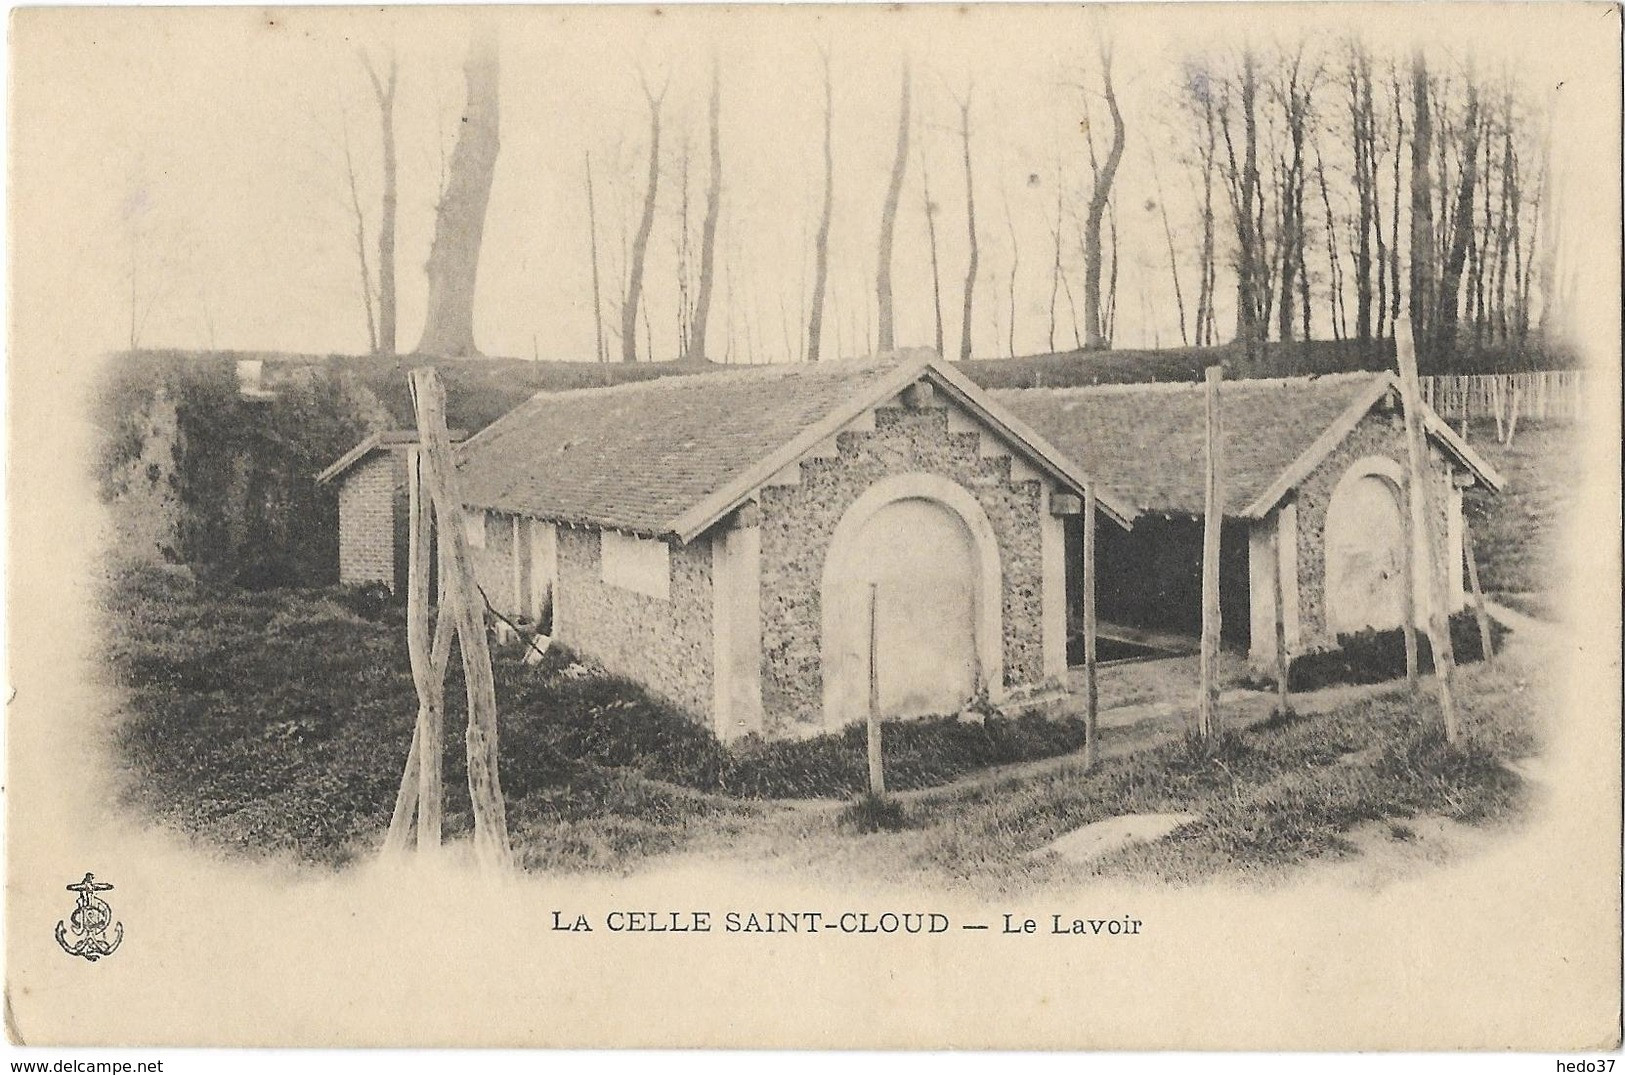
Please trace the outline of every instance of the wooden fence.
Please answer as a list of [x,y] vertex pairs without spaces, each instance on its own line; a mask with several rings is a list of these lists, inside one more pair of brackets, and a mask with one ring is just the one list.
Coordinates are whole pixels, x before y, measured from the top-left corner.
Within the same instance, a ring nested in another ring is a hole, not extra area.
[[1514,414],[1526,420],[1574,422],[1579,419],[1583,406],[1585,383],[1583,372],[1575,370],[1453,376],[1421,377],[1424,400],[1440,415],[1449,419],[1494,419],[1498,425],[1513,421]]

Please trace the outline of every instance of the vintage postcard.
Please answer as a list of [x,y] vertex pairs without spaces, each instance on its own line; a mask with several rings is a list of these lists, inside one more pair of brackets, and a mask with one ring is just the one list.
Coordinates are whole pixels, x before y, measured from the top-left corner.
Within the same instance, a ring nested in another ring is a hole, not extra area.
[[1620,9],[1616,4],[17,8],[10,19],[5,1025],[14,1046],[1612,1051],[1620,1044]]

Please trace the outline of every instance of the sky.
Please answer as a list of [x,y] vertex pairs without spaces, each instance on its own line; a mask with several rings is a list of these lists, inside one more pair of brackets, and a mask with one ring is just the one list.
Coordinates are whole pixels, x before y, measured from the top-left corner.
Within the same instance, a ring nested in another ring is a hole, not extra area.
[[[1118,229],[1118,346],[1169,346],[1181,341],[1161,207],[1166,203],[1186,304],[1194,304],[1197,215],[1187,167],[1192,135],[1171,104],[1182,62],[1252,44],[1333,47],[1342,35],[1360,34],[1381,57],[1424,45],[1438,64],[1513,65],[1530,86],[1554,88],[1556,170],[1593,182],[1593,160],[1618,135],[1584,103],[1618,87],[1605,6],[1505,5],[1467,9],[1419,5],[1318,7],[1124,4],[1099,7],[697,8],[154,10],[19,12],[14,25],[13,292],[17,316],[39,315],[67,345],[99,351],[139,345],[314,352],[364,352],[368,343],[344,161],[348,142],[371,249],[376,249],[381,139],[362,57],[398,57],[400,349],[411,349],[421,331],[434,204],[462,102],[461,62],[474,24],[493,22],[501,47],[501,146],[488,214],[475,317],[477,342],[488,355],[590,360],[595,354],[585,170],[592,155],[608,350],[618,355],[616,300],[646,176],[649,115],[639,83],[666,87],[660,199],[645,282],[654,358],[675,358],[681,153],[690,144],[690,200],[696,246],[707,175],[704,107],[712,56],[722,71],[723,199],[711,355],[737,361],[777,361],[801,356],[822,179],[822,47],[830,51],[834,102],[834,211],[825,352],[852,357],[873,351],[876,233],[895,145],[901,65],[912,68],[916,119],[894,254],[899,345],[931,345],[934,333],[922,163],[933,187],[948,352],[957,354],[966,262],[966,194],[956,99],[968,94],[980,261],[972,342],[977,357],[1047,351],[1055,184],[1065,186],[1068,278],[1081,303],[1077,232],[1089,189],[1085,110],[1106,146],[1098,48],[1109,42],[1128,132],[1115,205]],[[1054,346],[1073,346],[1073,318],[1063,291]],[[1598,238],[1570,225],[1573,258]],[[1584,221],[1584,195],[1563,199],[1560,211]],[[1010,327],[1012,246],[1017,258],[1014,339]],[[1220,334],[1228,336],[1235,315],[1221,295]],[[1327,142],[1328,169],[1347,148]]]

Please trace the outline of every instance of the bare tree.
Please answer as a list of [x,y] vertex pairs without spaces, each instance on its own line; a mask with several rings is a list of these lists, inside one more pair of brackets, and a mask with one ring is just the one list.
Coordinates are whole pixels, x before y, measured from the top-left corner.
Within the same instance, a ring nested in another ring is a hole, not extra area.
[[395,261],[398,169],[394,121],[394,107],[398,82],[398,62],[392,50],[386,77],[381,78],[369,58],[362,57],[378,106],[382,137],[382,201],[378,242],[378,329],[373,341],[373,350],[383,354],[394,354],[397,347],[397,301]]
[[1479,98],[1476,80],[1469,76],[1466,81],[1466,114],[1460,129],[1462,144],[1459,179],[1449,244],[1443,266],[1436,303],[1436,345],[1447,352],[1454,351],[1459,315],[1459,295],[1462,276],[1473,232],[1473,208],[1477,178],[1478,148],[1480,135]]
[[1433,148],[1429,96],[1429,75],[1424,54],[1419,48],[1413,53],[1411,67],[1413,119],[1411,168],[1411,202],[1409,308],[1413,338],[1419,348],[1427,348],[1431,324],[1429,314],[1435,292],[1433,216],[1430,161]]
[[622,309],[622,362],[634,364],[637,360],[636,334],[639,308],[642,296],[647,248],[654,221],[660,169],[659,155],[661,131],[661,110],[668,83],[663,85],[658,94],[651,90],[646,79],[640,76],[640,82],[650,113],[650,141],[648,175],[641,219],[633,241],[629,262],[626,296]]
[[1165,198],[1154,151],[1150,155],[1157,204],[1160,212],[1167,247],[1169,266],[1176,302],[1180,330],[1181,344],[1188,347],[1190,341],[1187,329],[1186,311],[1180,277],[1177,257]]
[[892,251],[898,207],[906,169],[911,111],[911,82],[909,65],[905,60],[902,71],[901,97],[896,154],[881,218],[878,248],[878,260],[875,291],[878,305],[878,350],[885,353],[895,350],[892,274]]
[[[1318,64],[1306,60],[1304,43],[1300,41],[1293,52],[1281,57],[1281,69],[1271,88],[1285,125],[1290,155],[1284,151],[1277,160],[1278,192],[1276,197],[1280,226],[1277,248],[1280,264],[1279,281],[1278,333],[1281,340],[1288,341],[1295,337],[1294,302],[1298,298],[1305,321],[1303,334],[1306,339],[1310,335],[1307,273],[1304,268],[1306,159],[1304,152],[1313,103],[1313,94],[1320,72]],[[1295,285],[1300,293],[1294,294]]]
[[828,50],[820,49],[823,71],[824,99],[824,137],[823,141],[824,185],[822,212],[815,242],[815,262],[813,292],[808,323],[807,361],[816,362],[820,360],[828,270],[828,247],[833,206],[832,85]]
[[462,122],[449,168],[446,188],[438,206],[434,237],[426,267],[428,282],[428,300],[425,328],[417,348],[418,353],[452,357],[478,355],[473,332],[473,310],[479,258],[489,197],[500,144],[499,62],[495,38],[482,34],[472,42],[464,68],[467,96]]
[[1187,61],[1182,73],[1182,102],[1197,125],[1196,157],[1201,179],[1200,193],[1196,200],[1200,203],[1202,232],[1199,259],[1199,281],[1195,325],[1195,342],[1198,347],[1216,343],[1216,319],[1214,313],[1216,286],[1215,239],[1215,219],[1213,205],[1213,175],[1217,159],[1217,127],[1212,74],[1206,63]]
[[586,190],[589,222],[589,235],[595,335],[595,359],[599,362],[607,362],[607,353],[604,336],[604,322],[602,308],[596,217],[591,154],[587,150],[585,157]]
[[938,357],[944,354],[944,329],[941,292],[939,255],[935,223],[938,206],[931,198],[927,158],[923,134],[918,149],[921,170],[923,203],[927,226],[932,279],[934,316],[934,346]]
[[720,122],[721,99],[719,63],[713,56],[709,105],[710,145],[710,173],[706,204],[706,214],[702,232],[700,277],[687,354],[690,360],[704,362],[707,358],[706,334],[713,289],[714,255],[721,196],[721,159]]
[[1085,345],[1091,349],[1102,349],[1109,346],[1108,318],[1102,312],[1100,283],[1102,265],[1101,232],[1102,222],[1125,144],[1125,125],[1114,90],[1112,75],[1112,54],[1109,46],[1103,42],[1099,51],[1102,67],[1103,93],[1111,116],[1113,128],[1112,143],[1104,164],[1096,173],[1083,235],[1084,273],[1084,327],[1086,335]]
[[961,361],[970,360],[972,353],[972,331],[975,282],[979,263],[979,249],[976,225],[971,146],[970,112],[973,87],[968,85],[964,99],[956,99],[961,119],[960,130],[962,145],[966,192],[968,245],[969,253],[963,305],[960,350]]
[[355,224],[355,237],[361,281],[361,294],[366,320],[370,353],[380,353],[379,336],[374,307],[374,296],[366,238],[365,217],[359,197],[349,135],[347,116],[341,116],[344,162],[350,205]]

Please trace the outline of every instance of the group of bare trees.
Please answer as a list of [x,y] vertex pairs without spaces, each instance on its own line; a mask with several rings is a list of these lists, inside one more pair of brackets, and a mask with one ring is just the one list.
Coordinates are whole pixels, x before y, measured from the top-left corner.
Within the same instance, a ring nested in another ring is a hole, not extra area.
[[[1234,305],[1234,337],[1252,352],[1272,342],[1327,338],[1372,344],[1391,336],[1398,318],[1407,315],[1419,346],[1445,359],[1463,344],[1524,344],[1553,309],[1554,230],[1550,226],[1548,110],[1506,70],[1490,71],[1461,56],[1375,55],[1362,40],[1304,40],[1205,52],[1179,65],[1171,114],[1126,115],[1117,93],[1110,43],[1099,42],[1094,70],[1067,79],[1082,112],[1081,139],[1056,139],[1054,207],[1043,209],[1049,234],[1049,347],[1056,349],[1061,295],[1071,309],[1073,344],[1086,349],[1110,348],[1116,331],[1119,264],[1117,190],[1131,131],[1171,123],[1187,202],[1171,208],[1152,142],[1133,134],[1150,169],[1146,210],[1158,212],[1181,342],[1205,347],[1222,341],[1220,309]],[[707,179],[697,244],[690,221],[690,138],[682,129],[676,177],[665,126],[668,76],[658,88],[640,76],[648,130],[641,196],[627,191],[619,258],[604,283],[601,218],[591,153],[585,159],[585,188],[597,359],[608,361],[616,334],[621,361],[656,357],[650,322],[649,252],[661,225],[660,196],[677,197],[675,358],[697,362],[717,357],[709,341],[720,302],[732,350],[735,297],[723,238],[723,71],[715,56],[709,66]],[[500,139],[499,63],[493,40],[473,41],[463,71],[466,94],[450,162],[443,167],[427,273],[428,301],[420,354],[477,355],[472,315],[480,249]],[[894,264],[910,164],[916,160],[929,267],[936,350],[944,349],[944,206],[934,198],[925,145],[932,129],[907,60],[900,69],[895,147],[874,231],[873,310],[860,303],[879,352],[898,347]],[[382,68],[363,57],[381,130],[382,192],[373,244],[346,135],[348,195],[370,346],[375,353],[394,354],[398,335],[396,105],[400,73],[393,58]],[[958,123],[937,128],[954,138],[964,168],[964,265],[958,355],[972,358],[979,301],[992,307],[992,331],[1013,355],[1017,340],[1019,235],[1001,177],[1009,260],[978,226],[974,85],[948,88]],[[800,322],[779,298],[788,358],[829,358],[835,163],[835,79],[823,49],[822,193],[813,232],[811,211],[801,241],[810,248],[811,281],[802,262]],[[1076,256],[1083,274],[1076,302],[1070,259]],[[1067,169],[1087,178],[1083,192],[1072,191]],[[1162,256],[1148,248],[1137,261],[1142,269]],[[1142,317],[1156,317],[1141,282]],[[1035,170],[1027,186],[1044,186]],[[1173,214],[1196,224],[1176,227]]]
[[[1235,282],[1236,338],[1252,349],[1269,341],[1325,336],[1369,342],[1391,336],[1395,322],[1407,310],[1417,344],[1446,362],[1464,341],[1523,344],[1540,325],[1534,313],[1538,296],[1543,317],[1552,307],[1550,286],[1535,287],[1538,276],[1551,274],[1553,246],[1539,241],[1549,162],[1546,108],[1530,100],[1511,72],[1488,74],[1467,58],[1433,63],[1421,52],[1378,59],[1362,41],[1300,42],[1191,58],[1185,63],[1179,101],[1200,231],[1195,343],[1217,343],[1213,313],[1223,233]],[[1228,226],[1216,218],[1213,197],[1216,174],[1228,201]],[[1408,228],[1401,229],[1401,207],[1409,201]],[[1172,263],[1176,289],[1181,268]]]
[[[463,69],[466,95],[452,156],[442,173],[436,204],[434,237],[425,266],[428,296],[424,328],[415,353],[462,358],[479,354],[473,327],[474,298],[486,216],[500,143],[500,64],[495,38],[482,34],[471,41]],[[381,135],[381,196],[378,216],[375,281],[367,233],[367,213],[358,192],[357,171],[345,129],[344,161],[369,344],[373,354],[393,355],[397,352],[398,316],[396,255],[399,171],[395,111],[401,71],[393,53],[383,73],[365,52],[360,57],[375,98]]]

